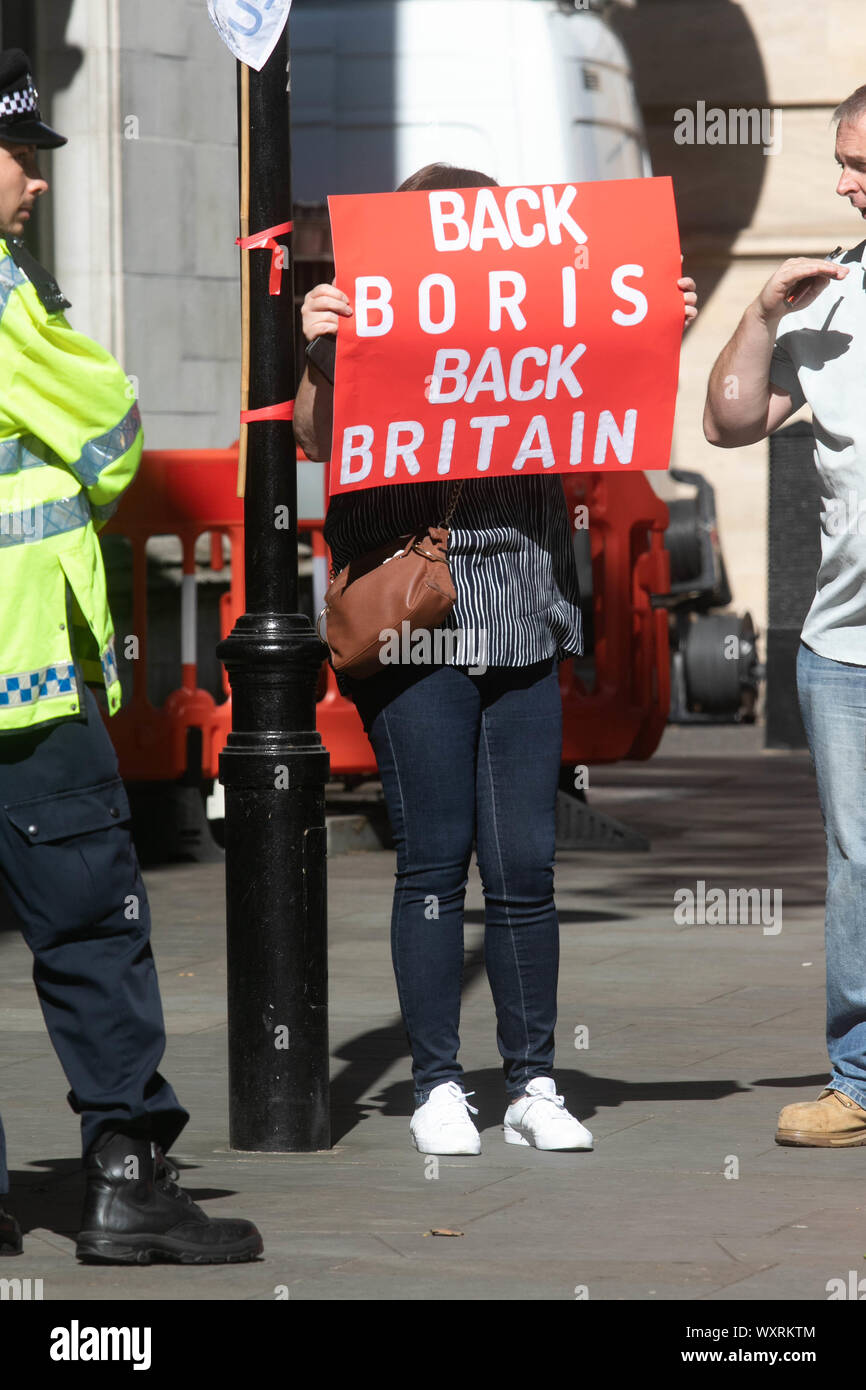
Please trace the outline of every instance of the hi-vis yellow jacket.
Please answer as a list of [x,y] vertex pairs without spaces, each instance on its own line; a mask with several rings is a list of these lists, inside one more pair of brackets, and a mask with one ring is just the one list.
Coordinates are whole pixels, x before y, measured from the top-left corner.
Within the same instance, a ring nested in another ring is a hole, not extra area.
[[0,735],[78,716],[84,707],[83,683],[104,681],[111,714],[119,710],[121,698],[103,562],[97,535],[138,470],[143,444],[140,416],[127,378],[118,363],[98,344],[72,329],[61,312],[48,312],[34,286],[0,238]]

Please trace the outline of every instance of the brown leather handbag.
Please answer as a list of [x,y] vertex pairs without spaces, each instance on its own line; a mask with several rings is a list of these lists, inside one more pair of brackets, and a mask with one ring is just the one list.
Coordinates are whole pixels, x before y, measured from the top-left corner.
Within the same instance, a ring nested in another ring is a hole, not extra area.
[[[334,579],[324,597],[324,606],[317,620],[317,633],[329,646],[333,669],[357,679],[368,678],[382,670],[381,649],[392,633],[403,634],[402,623],[409,622],[409,632],[439,627],[455,604],[456,594],[447,560],[450,521],[463,485],[462,479],[452,490],[446,515],[440,524],[398,538],[349,562]],[[321,623],[326,617],[326,634],[322,638]]]

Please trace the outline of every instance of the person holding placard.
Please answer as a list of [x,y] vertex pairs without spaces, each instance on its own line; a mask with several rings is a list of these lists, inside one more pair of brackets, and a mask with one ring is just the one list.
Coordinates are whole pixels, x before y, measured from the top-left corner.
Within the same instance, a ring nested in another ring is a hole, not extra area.
[[[356,704],[376,755],[398,855],[391,928],[392,955],[400,1004],[412,1055],[415,1105],[410,1130],[417,1150],[427,1154],[476,1154],[482,1148],[458,1061],[464,898],[474,842],[485,896],[485,963],[494,1001],[508,1103],[504,1119],[504,1140],[545,1150],[591,1150],[592,1134],[567,1109],[553,1076],[559,942],[554,893],[555,804],[560,772],[563,720],[556,663],[583,650],[579,592],[568,512],[560,476],[537,473],[467,478],[459,489],[449,480],[379,486],[332,496],[324,529],[336,570],[396,537],[437,524],[454,507],[447,556],[458,598],[448,622],[460,639],[448,658],[418,665],[404,656],[367,679],[339,676],[340,687]],[[309,458],[327,459],[331,446],[333,390],[321,345],[353,311],[348,296],[334,284],[314,287],[303,303],[303,329],[312,349],[295,405],[296,436]],[[496,187],[496,183],[480,172],[438,164],[418,171],[398,191]],[[696,313],[693,281],[681,279],[687,320]]]

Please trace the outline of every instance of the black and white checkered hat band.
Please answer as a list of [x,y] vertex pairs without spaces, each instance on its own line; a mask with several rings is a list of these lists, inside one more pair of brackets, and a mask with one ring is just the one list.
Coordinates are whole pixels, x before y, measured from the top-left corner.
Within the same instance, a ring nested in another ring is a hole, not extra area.
[[0,119],[17,115],[30,114],[38,112],[38,95],[32,81],[28,79],[27,85],[11,92],[7,92],[0,96]]

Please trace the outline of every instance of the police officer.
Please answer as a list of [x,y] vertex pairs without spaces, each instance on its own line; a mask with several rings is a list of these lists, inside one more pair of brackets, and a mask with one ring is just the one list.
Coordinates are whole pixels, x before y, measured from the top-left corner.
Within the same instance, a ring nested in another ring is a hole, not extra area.
[[[37,198],[48,189],[36,163],[36,151],[67,142],[42,122],[27,56],[18,49],[0,52],[0,660],[0,891],[34,955],[34,981],[50,1036],[70,1085],[69,1104],[80,1115],[87,1188],[76,1253],[82,1261],[146,1264],[156,1257],[186,1263],[238,1262],[261,1254],[262,1238],[250,1221],[209,1219],[176,1184],[177,1172],[164,1156],[190,1118],[157,1068],[166,1045],[161,1004],[149,937],[149,908],[130,834],[130,812],[114,752],[88,682],[103,685],[111,714],[119,708],[121,697],[98,533],[139,468],[143,439],[139,412],[121,367],[97,344],[71,328],[61,310],[69,307],[53,280],[19,242]],[[0,1208],[0,1253],[20,1253],[21,1233],[15,1218]],[[10,1190],[0,1122],[0,1199]]]

